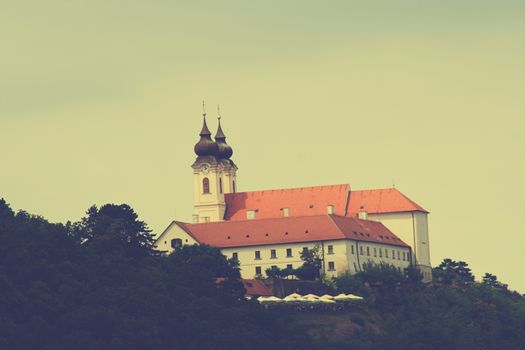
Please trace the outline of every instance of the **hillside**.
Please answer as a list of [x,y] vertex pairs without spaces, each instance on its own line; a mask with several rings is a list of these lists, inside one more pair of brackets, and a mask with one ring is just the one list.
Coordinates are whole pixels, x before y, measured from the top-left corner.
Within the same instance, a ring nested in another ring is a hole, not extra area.
[[[366,301],[339,312],[268,310],[254,301],[245,300],[238,267],[235,261],[226,259],[217,249],[206,246],[184,246],[167,257],[153,250],[151,232],[128,205],[108,205],[90,208],[82,220],[64,225],[48,223],[44,218],[22,212],[14,213],[4,201],[0,201],[0,349],[20,350],[31,349],[59,350],[180,349],[437,349],[523,349],[525,342],[525,298],[511,291],[494,276],[487,274],[482,282],[474,282],[467,265],[461,262],[445,261],[433,271],[439,283],[430,286],[421,283],[415,270],[402,275],[387,266],[372,266],[363,273],[323,281],[339,292],[362,294]],[[221,277],[222,283],[216,284],[216,277]]]

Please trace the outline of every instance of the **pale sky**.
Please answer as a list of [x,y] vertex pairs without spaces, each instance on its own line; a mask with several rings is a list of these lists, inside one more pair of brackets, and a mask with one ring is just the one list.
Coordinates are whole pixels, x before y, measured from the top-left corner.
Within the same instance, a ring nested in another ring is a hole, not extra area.
[[468,262],[477,276],[490,271],[513,288],[525,293],[524,255],[525,103],[525,1],[454,0],[426,1],[220,1],[0,1],[0,146],[3,151],[0,193],[16,210],[23,209],[56,222],[79,219],[91,204],[129,203],[157,234],[174,218],[190,221],[193,201],[192,163],[201,123],[201,100],[207,100],[210,129],[216,130],[216,105],[220,102],[224,130],[234,150],[240,191],[347,183],[356,190],[395,186],[430,212],[430,244],[433,265],[447,257]]

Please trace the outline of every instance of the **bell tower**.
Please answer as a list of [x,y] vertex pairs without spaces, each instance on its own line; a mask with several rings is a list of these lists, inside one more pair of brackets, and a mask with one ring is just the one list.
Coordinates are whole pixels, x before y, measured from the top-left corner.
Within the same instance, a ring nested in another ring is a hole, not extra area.
[[220,114],[217,119],[219,123],[217,132],[215,136],[215,142],[211,138],[211,134],[207,126],[206,119],[206,114],[204,111],[203,116],[203,125],[200,135],[200,139],[194,148],[197,157],[192,166],[194,174],[194,200],[193,223],[201,223],[217,221],[223,221],[226,208],[224,194],[236,192],[236,174],[237,168],[233,161],[230,159],[233,154],[233,150],[226,142],[226,137],[223,132],[220,122]]

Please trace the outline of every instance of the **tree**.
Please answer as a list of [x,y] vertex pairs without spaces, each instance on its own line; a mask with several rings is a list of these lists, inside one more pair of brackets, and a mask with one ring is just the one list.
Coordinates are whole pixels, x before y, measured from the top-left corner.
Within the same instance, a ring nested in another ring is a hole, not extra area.
[[322,264],[322,260],[320,256],[320,245],[316,245],[311,249],[304,249],[301,253],[300,257],[304,264],[295,270],[294,273],[299,279],[308,280],[312,280],[319,279],[321,271]]
[[474,277],[467,263],[462,261],[457,262],[448,258],[443,260],[441,264],[433,269],[433,277],[437,280],[442,282],[446,284],[463,284],[470,283],[474,282]]
[[136,258],[157,255],[160,253],[154,247],[155,240],[151,231],[143,221],[138,220],[138,216],[130,206],[126,204],[117,205],[113,204],[106,204],[99,208],[94,205],[88,209],[87,214],[82,220],[71,227],[72,235],[89,247],[96,250],[102,254],[122,254],[131,258]]
[[498,289],[506,290],[508,289],[508,285],[500,282],[498,281],[497,276],[486,272],[482,279],[482,284],[490,287]]

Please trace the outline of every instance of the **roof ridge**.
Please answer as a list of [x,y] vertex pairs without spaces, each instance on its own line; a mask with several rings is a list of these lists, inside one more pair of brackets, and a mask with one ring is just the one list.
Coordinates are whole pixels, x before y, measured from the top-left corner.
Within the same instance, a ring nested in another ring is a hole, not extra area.
[[330,187],[330,188],[346,186],[349,187],[351,186],[348,184],[335,184],[333,185],[326,185],[308,186],[300,187],[284,188],[270,189],[262,190],[248,191],[231,193],[227,193],[224,195],[232,195],[241,194],[254,193],[269,192],[273,192],[291,190],[302,190],[306,189],[325,188]]

